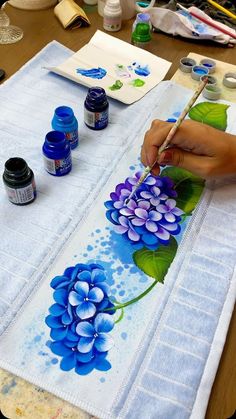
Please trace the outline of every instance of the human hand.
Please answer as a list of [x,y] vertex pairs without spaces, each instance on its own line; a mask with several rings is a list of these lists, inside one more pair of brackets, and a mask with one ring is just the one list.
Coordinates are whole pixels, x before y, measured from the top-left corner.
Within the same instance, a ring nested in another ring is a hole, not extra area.
[[[236,136],[221,131],[202,123],[191,120],[184,120],[176,132],[171,142],[171,147],[162,152],[158,159],[158,163],[153,168],[152,173],[156,175],[160,173],[160,165],[171,165],[183,168],[195,174],[204,178],[215,176],[219,176],[236,173]],[[146,166],[152,166],[158,155],[158,150],[160,146],[166,138],[173,124],[171,123],[158,120],[154,120],[150,129],[146,132],[142,148],[141,157],[142,163]]]

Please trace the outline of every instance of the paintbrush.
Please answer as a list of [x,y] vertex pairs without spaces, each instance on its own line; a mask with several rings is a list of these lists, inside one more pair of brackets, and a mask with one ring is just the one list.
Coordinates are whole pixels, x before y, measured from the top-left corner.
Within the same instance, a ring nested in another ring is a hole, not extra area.
[[171,142],[177,130],[190,110],[193,105],[203,90],[206,85],[208,81],[208,77],[206,76],[200,84],[198,88],[181,113],[179,117],[170,130],[165,140],[158,150],[157,158],[151,166],[147,166],[141,176],[139,180],[131,193],[127,199],[126,198],[125,204],[127,205],[133,196],[149,174],[158,161],[160,155],[167,147]]

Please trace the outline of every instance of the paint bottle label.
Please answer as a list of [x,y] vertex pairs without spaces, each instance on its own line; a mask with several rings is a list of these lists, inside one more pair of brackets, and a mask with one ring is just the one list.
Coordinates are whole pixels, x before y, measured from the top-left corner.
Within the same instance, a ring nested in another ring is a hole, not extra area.
[[69,141],[71,149],[73,149],[77,147],[79,139],[78,136],[78,130],[73,130],[75,131],[67,132],[64,133],[67,140]]
[[72,165],[71,158],[71,154],[68,155],[68,156],[62,159],[55,160],[48,158],[44,155],[44,166],[46,171],[51,174],[54,175],[60,176],[65,174],[69,172],[71,169]]
[[84,120],[85,124],[92,128],[97,129],[101,129],[105,128],[108,124],[108,109],[105,110],[101,112],[94,112],[88,111],[85,107],[84,112]]
[[6,185],[5,186],[9,201],[15,204],[26,204],[30,202],[35,199],[36,193],[36,189],[35,184],[33,181],[32,183],[25,187],[17,189],[12,188]]
[[116,16],[112,17],[113,16],[108,16],[104,15],[103,26],[104,29],[108,31],[118,31],[121,27],[121,20],[120,16]]

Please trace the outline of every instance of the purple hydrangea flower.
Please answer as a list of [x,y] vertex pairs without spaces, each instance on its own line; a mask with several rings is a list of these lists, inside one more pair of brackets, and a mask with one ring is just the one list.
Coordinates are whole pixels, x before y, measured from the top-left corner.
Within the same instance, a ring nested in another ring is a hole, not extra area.
[[114,305],[110,297],[110,288],[107,282],[104,270],[102,266],[97,264],[78,264],[74,267],[70,267],[66,269],[63,275],[55,277],[51,282],[51,287],[55,289],[53,296],[55,302],[49,309],[50,314],[46,317],[45,322],[51,330],[50,334],[52,341],[50,344],[50,348],[53,353],[62,357],[60,364],[60,368],[65,371],[73,369],[80,375],[84,375],[89,373],[94,369],[105,371],[111,368],[111,365],[106,358],[109,351],[113,345],[113,339],[106,334],[113,329],[114,325],[113,314],[115,310],[113,309]]
[[171,178],[149,175],[130,200],[126,205],[126,201],[137,184],[141,176],[141,172],[137,172],[134,177],[127,178],[124,183],[117,185],[115,191],[110,194],[111,200],[104,203],[107,209],[106,216],[110,222],[116,226],[114,228],[117,233],[122,235],[137,247],[146,247],[150,249],[156,249],[161,244],[168,244],[171,236],[179,234],[181,228],[179,224],[183,211],[176,207],[176,202],[174,198],[178,195],[174,189],[174,184]]

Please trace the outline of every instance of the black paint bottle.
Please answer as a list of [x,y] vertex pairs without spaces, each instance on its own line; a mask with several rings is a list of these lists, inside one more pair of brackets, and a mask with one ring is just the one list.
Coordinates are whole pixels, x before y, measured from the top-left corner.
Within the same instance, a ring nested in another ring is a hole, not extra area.
[[25,160],[21,158],[17,157],[13,157],[6,161],[5,165],[5,169],[3,175],[3,180],[8,197],[9,201],[17,205],[25,205],[33,202],[36,196],[36,188],[35,184],[33,171],[29,168]]

